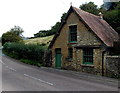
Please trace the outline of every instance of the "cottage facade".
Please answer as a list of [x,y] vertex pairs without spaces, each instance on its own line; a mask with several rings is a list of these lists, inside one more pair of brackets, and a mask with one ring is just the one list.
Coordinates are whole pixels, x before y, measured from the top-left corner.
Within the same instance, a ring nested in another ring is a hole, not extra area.
[[61,25],[49,46],[52,52],[52,66],[56,68],[60,68],[76,70],[91,73],[103,75],[101,74],[105,73],[105,61],[104,57],[109,54],[109,50],[108,49],[109,47],[113,47],[113,43],[114,41],[118,41],[119,38],[117,32],[114,31],[114,30],[105,20],[101,19],[101,17],[93,15],[94,14],[89,13],[75,7],[71,6],[69,10],[65,19],[63,20]]

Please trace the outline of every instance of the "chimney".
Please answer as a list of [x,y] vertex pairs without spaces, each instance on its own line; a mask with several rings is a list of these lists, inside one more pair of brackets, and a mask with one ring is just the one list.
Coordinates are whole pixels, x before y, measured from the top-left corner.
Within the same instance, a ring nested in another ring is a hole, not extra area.
[[103,15],[100,11],[99,13],[99,18],[102,19],[103,19]]

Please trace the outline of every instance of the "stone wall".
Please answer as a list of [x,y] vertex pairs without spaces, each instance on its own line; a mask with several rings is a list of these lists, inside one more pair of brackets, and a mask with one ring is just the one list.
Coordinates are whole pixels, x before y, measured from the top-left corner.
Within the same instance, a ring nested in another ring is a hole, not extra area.
[[93,64],[89,65],[91,64],[83,64],[83,49],[77,49],[76,52],[76,56],[77,54],[76,59],[77,59],[76,62],[76,69],[81,71],[84,72],[95,74],[102,75],[102,52],[103,52],[101,48],[95,48],[97,49],[93,49],[93,61],[94,59]]
[[[102,55],[103,49],[100,48],[102,47],[96,48],[95,48],[93,52],[94,52],[93,58],[94,56],[94,61],[92,65],[87,65],[83,64],[83,49],[81,48],[82,49],[77,49],[76,46],[82,46],[80,45],[87,46],[102,46],[102,44],[103,44],[95,34],[90,30],[89,29],[89,28],[85,26],[83,22],[79,20],[78,16],[73,12],[69,15],[69,16],[67,20],[66,21],[66,22],[62,28],[60,33],[52,47],[52,67],[55,67],[55,49],[57,48],[61,48],[61,56],[62,54],[61,61],[61,68],[74,70],[90,73],[96,74],[100,74],[101,76],[102,62]],[[77,25],[77,42],[75,43],[70,43],[69,40],[69,26],[71,26],[72,25]],[[70,48],[74,49],[73,50],[73,59],[71,60],[66,60],[68,57],[68,53],[69,55],[68,50]]]
[[120,56],[106,56],[106,76],[110,77],[119,78],[120,78]]

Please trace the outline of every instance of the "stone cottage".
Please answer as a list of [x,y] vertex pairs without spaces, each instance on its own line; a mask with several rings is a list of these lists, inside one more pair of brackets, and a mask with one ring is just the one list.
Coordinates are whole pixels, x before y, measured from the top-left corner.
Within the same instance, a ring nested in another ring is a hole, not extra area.
[[103,16],[97,16],[79,9],[72,6],[69,8],[67,15],[63,21],[62,22],[60,27],[55,35],[52,40],[49,46],[49,50],[50,48],[52,52],[52,66],[56,68],[61,68],[75,70],[86,72],[90,73],[103,75],[105,71],[105,60],[104,56],[107,55],[109,55],[109,48],[113,47],[113,43],[119,39],[118,33],[101,17]]

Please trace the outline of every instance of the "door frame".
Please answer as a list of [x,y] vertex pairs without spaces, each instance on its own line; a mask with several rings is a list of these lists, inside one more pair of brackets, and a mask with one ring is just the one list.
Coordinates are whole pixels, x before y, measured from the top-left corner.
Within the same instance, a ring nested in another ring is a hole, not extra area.
[[[61,58],[62,58],[61,52],[61,48],[56,48],[55,51],[55,68],[61,68],[61,60],[62,62]],[[60,60],[58,61],[57,57],[60,56]]]

